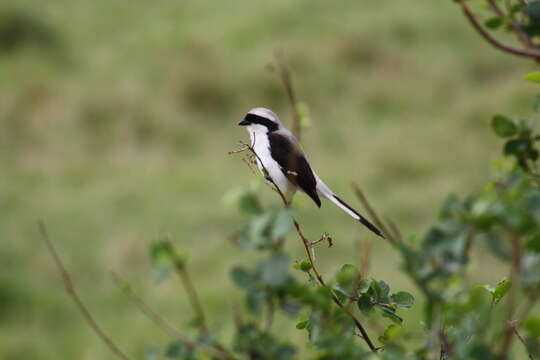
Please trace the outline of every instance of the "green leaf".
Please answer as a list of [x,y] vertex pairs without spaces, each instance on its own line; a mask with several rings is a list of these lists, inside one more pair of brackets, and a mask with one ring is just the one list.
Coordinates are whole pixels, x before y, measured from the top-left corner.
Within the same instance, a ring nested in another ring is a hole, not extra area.
[[371,288],[376,301],[377,302],[384,303],[388,303],[388,297],[390,289],[387,283],[386,283],[382,280],[378,281],[372,281],[371,284]]
[[252,287],[254,280],[253,276],[245,269],[241,267],[234,267],[231,272],[231,276],[233,280],[237,286],[244,289],[248,289]]
[[265,292],[261,291],[258,289],[251,289],[249,290],[248,290],[246,298],[245,298],[247,306],[248,309],[251,313],[256,314],[260,313],[265,303],[266,298],[265,296]]
[[489,292],[489,293],[493,295],[493,293],[495,289],[493,286],[487,284],[485,285],[478,285],[479,288],[484,289]]
[[525,319],[524,323],[524,327],[531,337],[536,337],[536,338],[540,337],[540,316],[534,315],[530,315]]
[[279,286],[285,283],[289,275],[288,273],[289,267],[289,258],[287,255],[279,253],[271,256],[259,264],[259,269],[261,273],[261,279],[266,283],[271,286]]
[[241,212],[248,214],[261,214],[263,210],[258,197],[254,191],[248,190],[242,192],[238,201],[239,207]]
[[512,139],[505,143],[503,151],[505,155],[513,155],[518,158],[519,158],[523,157],[527,150],[528,144],[527,146],[527,141],[522,139]]
[[398,308],[406,309],[410,309],[413,306],[414,302],[414,297],[410,293],[402,291],[399,292],[391,295],[391,301],[395,303]]
[[493,295],[494,303],[497,304],[506,294],[510,288],[512,284],[510,280],[503,278],[497,285],[492,295]]
[[150,245],[150,256],[153,266],[159,267],[171,264],[171,259],[169,254],[169,250],[166,241],[156,241]]
[[492,118],[491,125],[495,133],[500,137],[509,137],[513,136],[517,134],[518,128],[516,124],[510,119],[502,115],[498,114]]
[[382,343],[386,344],[391,343],[400,338],[405,334],[405,330],[404,329],[401,325],[397,324],[390,324],[385,330],[382,336],[379,337],[379,339]]
[[526,80],[535,83],[540,83],[540,71],[536,71],[534,72],[529,73],[523,78]]
[[529,16],[531,21],[534,23],[539,23],[540,21],[540,2],[536,1],[531,1],[527,4],[526,11],[527,15]]
[[300,329],[298,330],[304,329],[308,326],[309,322],[309,320],[303,320],[305,321],[301,321],[296,324],[296,329]]
[[341,268],[336,275],[336,279],[339,284],[345,287],[349,286],[350,285],[355,281],[358,276],[358,270],[355,265],[350,264],[346,264],[341,267]]
[[165,355],[170,358],[177,358],[185,360],[195,360],[193,350],[183,343],[179,341],[177,341],[170,343],[169,346],[168,345]]
[[535,234],[528,239],[525,246],[526,250],[536,253],[540,253],[540,234]]
[[271,233],[271,237],[276,240],[287,234],[291,229],[293,225],[293,219],[292,214],[290,209],[283,209],[278,211],[274,219],[272,226]]
[[388,318],[397,324],[401,324],[403,321],[403,319],[395,313],[395,310],[389,307],[385,306],[380,306],[380,309],[382,316]]
[[246,233],[247,238],[249,242],[250,247],[257,248],[264,248],[268,246],[269,240],[269,229],[271,226],[275,215],[275,211],[271,210],[263,213],[254,218],[249,222],[248,229]]
[[170,254],[169,246],[168,245],[169,238],[166,234],[163,240],[158,241],[154,242],[150,245],[149,250],[151,260],[153,267],[153,277],[154,283],[159,284],[165,281],[169,277],[172,272],[173,264]]
[[499,16],[498,16],[487,19],[484,24],[488,28],[494,30],[499,28],[504,22],[504,18]]
[[308,272],[310,271],[312,267],[311,263],[308,260],[304,260],[300,263],[299,267],[301,271]]
[[370,313],[373,308],[373,304],[370,296],[363,294],[357,301],[357,305],[359,309],[363,314],[367,316]]
[[495,305],[504,297],[510,288],[511,286],[511,281],[507,280],[508,279],[504,278],[496,285],[498,286],[494,287],[490,285],[484,285],[478,286],[488,291],[492,296],[492,303]]
[[367,278],[363,278],[358,282],[357,287],[357,291],[361,294],[362,294],[366,293],[369,289],[371,285],[372,280]]

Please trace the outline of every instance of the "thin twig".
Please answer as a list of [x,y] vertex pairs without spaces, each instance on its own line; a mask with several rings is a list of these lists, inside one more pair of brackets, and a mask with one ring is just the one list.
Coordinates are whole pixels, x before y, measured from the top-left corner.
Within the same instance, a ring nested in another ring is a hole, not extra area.
[[[344,311],[352,320],[360,332],[363,339],[369,347],[372,352],[376,353],[377,349],[369,337],[366,330],[360,322],[337,297],[333,291],[325,283],[322,276],[317,269],[315,265],[314,253],[312,253],[313,249],[310,242],[302,232],[300,225],[293,216],[293,223],[299,237],[302,241],[311,266],[311,269],[320,286],[327,288],[330,292],[334,303]],[[277,185],[270,176],[268,179],[273,185],[280,196],[286,208],[290,206],[290,204]],[[248,149],[257,157],[262,168],[263,172],[267,173],[266,167],[252,146],[248,145]]]
[[[519,280],[522,256],[521,244],[519,235],[512,233],[510,235],[510,240],[512,247],[512,259],[509,278],[511,285],[507,298],[507,314],[506,318],[507,322],[513,321],[516,305],[516,294],[519,284],[518,285]],[[511,328],[507,326],[504,336],[499,357],[499,359],[503,360],[508,358],[508,355],[513,338],[513,332]]]
[[390,228],[394,237],[394,241],[399,242],[403,241],[403,237],[400,230],[399,229],[392,219],[388,218],[386,218],[386,221]]
[[[172,244],[169,240],[165,240],[164,244],[173,261],[173,268],[179,277],[193,309],[196,315],[197,324],[202,334],[209,335],[209,328],[206,322],[206,317],[201,303],[195,287],[187,270],[185,264],[174,256],[174,248]],[[228,359],[234,358],[228,352],[223,345],[217,342],[214,342],[213,347],[224,355]]]
[[439,338],[441,342],[441,357],[443,360],[447,356],[451,357],[453,354],[453,347],[443,329],[442,329],[440,330],[439,331]]
[[321,242],[325,241],[328,243],[328,247],[332,247],[333,245],[333,240],[329,235],[329,234],[325,232],[318,240],[312,241],[310,243],[311,247]]
[[388,239],[391,244],[394,245],[396,244],[396,239],[393,235],[385,225],[378,215],[356,183],[352,183],[353,190],[365,209],[368,213],[370,217],[378,228],[380,229],[384,236],[384,238]]
[[[535,48],[535,46],[531,39],[521,30],[521,24],[515,19],[513,14],[510,25],[512,29],[519,41],[523,43],[526,47],[531,48]],[[507,16],[502,9],[498,5],[495,0],[488,0],[489,5],[492,9],[499,17],[504,18]],[[509,10],[507,11],[511,12],[511,4]]]
[[366,278],[369,272],[370,267],[371,263],[371,258],[373,243],[372,237],[367,237],[365,242],[361,243],[361,247],[359,263],[359,274],[358,279]]
[[483,38],[495,47],[503,51],[514,54],[514,55],[532,58],[540,61],[540,51],[535,49],[518,49],[514,47],[509,46],[492,37],[490,33],[484,29],[473,13],[470,10],[468,6],[464,0],[458,0],[459,4],[460,4],[465,15],[471,24]]
[[97,323],[92,315],[80,298],[72,282],[70,275],[63,264],[51,240],[50,240],[44,223],[40,221],[39,224],[39,229],[42,237],[62,279],[66,291],[73,301],[89,326],[96,334],[118,358],[125,360],[129,359],[112,340],[101,328]]
[[267,301],[267,314],[265,322],[264,329],[267,333],[271,330],[273,323],[275,306],[273,301],[270,297]]
[[[180,279],[191,305],[193,309],[196,314],[197,323],[202,333],[207,334],[209,333],[208,327],[206,323],[206,318],[202,306],[195,288],[189,274],[186,269],[185,265],[177,261],[173,261],[173,266]],[[167,239],[164,243],[167,249],[170,254],[174,254],[174,249],[172,243]]]
[[517,337],[523,345],[527,353],[530,360],[534,360],[533,356],[532,355],[528,349],[524,339],[519,332],[516,326],[516,321],[509,321],[508,320],[507,325],[509,328]]
[[290,109],[293,116],[292,128],[292,132],[300,142],[302,129],[301,126],[301,118],[298,109],[297,101],[295,91],[292,83],[292,79],[291,74],[288,67],[285,63],[283,53],[280,51],[276,51],[275,56],[275,60],[277,71],[281,81],[286,93]]
[[111,271],[111,276],[114,282],[133,303],[138,307],[141,312],[145,315],[167,334],[174,338],[179,340],[191,349],[199,348],[203,349],[213,355],[220,356],[221,358],[230,360],[235,358],[231,355],[225,352],[225,353],[219,348],[215,348],[207,344],[195,341],[188,338],[177,329],[171,325],[147,305],[142,298],[135,293],[127,281],[123,279],[115,273]]

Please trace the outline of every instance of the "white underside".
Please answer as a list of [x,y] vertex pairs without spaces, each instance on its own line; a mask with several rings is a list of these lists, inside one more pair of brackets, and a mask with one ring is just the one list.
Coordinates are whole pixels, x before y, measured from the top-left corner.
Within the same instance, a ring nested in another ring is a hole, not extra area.
[[261,125],[252,125],[247,128],[251,138],[251,143],[258,157],[257,162],[259,169],[264,174],[264,168],[273,181],[279,188],[289,201],[296,191],[297,187],[289,181],[282,171],[280,166],[272,157],[270,151],[268,138],[266,132],[266,128],[262,129],[258,129]]
[[[247,130],[250,135],[252,145],[258,157],[257,162],[259,169],[264,174],[264,168],[273,181],[289,201],[296,191],[298,187],[289,181],[282,171],[280,166],[271,156],[267,134],[267,128],[261,125],[255,124],[247,127]],[[334,194],[328,186],[314,173],[316,180],[316,190],[319,195],[328,199],[352,217],[358,220],[359,218],[356,214],[340,203],[334,196]]]

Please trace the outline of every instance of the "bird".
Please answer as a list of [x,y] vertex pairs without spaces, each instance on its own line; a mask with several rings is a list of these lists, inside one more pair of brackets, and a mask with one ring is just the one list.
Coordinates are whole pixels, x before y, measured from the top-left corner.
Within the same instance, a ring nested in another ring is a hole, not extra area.
[[378,228],[339,197],[327,186],[313,170],[297,139],[289,130],[284,127],[276,114],[272,111],[263,107],[257,107],[250,110],[238,124],[245,127],[250,136],[251,144],[251,149],[255,152],[257,165],[267,180],[271,181],[281,192],[289,202],[295,192],[299,189],[309,196],[319,208],[322,206],[321,197],[328,199],[353,218],[358,221],[375,234],[384,238],[383,234]]

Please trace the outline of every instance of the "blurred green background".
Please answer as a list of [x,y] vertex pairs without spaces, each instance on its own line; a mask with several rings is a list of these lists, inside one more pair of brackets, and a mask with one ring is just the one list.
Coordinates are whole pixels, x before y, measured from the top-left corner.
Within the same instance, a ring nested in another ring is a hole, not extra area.
[[[0,3],[0,264],[0,358],[5,359],[105,359],[113,356],[87,327],[66,294],[37,230],[37,221],[43,218],[82,296],[100,324],[133,359],[142,359],[145,344],[163,345],[170,339],[147,320],[110,281],[110,269],[127,278],[152,307],[183,329],[192,317],[190,306],[176,279],[155,286],[147,252],[148,244],[164,232],[170,233],[176,244],[190,253],[189,265],[213,329],[227,341],[232,336],[231,305],[239,295],[228,276],[231,265],[252,261],[254,254],[232,246],[230,236],[245,220],[235,207],[222,199],[231,189],[251,183],[253,176],[240,159],[226,154],[248,135],[236,125],[250,107],[265,106],[274,109],[287,124],[291,118],[278,77],[266,69],[278,48],[285,51],[299,98],[310,106],[312,126],[304,132],[303,144],[316,171],[341,196],[357,207],[349,184],[355,180],[381,212],[393,218],[405,233],[419,233],[437,217],[438,206],[449,191],[464,194],[479,187],[489,177],[490,163],[499,156],[500,144],[488,129],[493,112],[527,116],[535,88],[521,79],[535,64],[499,53],[481,40],[451,1],[342,1],[338,3],[321,0],[277,1],[155,1],[8,0]],[[328,230],[335,239],[334,248],[318,250],[318,261],[324,273],[331,274],[342,264],[356,262],[360,256],[359,243],[371,235],[328,202],[319,211],[305,195],[296,196],[297,215],[311,239]],[[387,244],[375,238],[370,276],[387,280],[394,289],[416,291],[398,270],[398,259]],[[477,282],[497,282],[507,271],[479,248],[473,269]],[[306,336],[280,320],[276,325],[283,335],[303,345]],[[297,238],[291,235],[286,247],[295,258],[305,257]],[[266,204],[280,204],[276,195],[261,185]],[[417,327],[420,305],[404,318]]]

